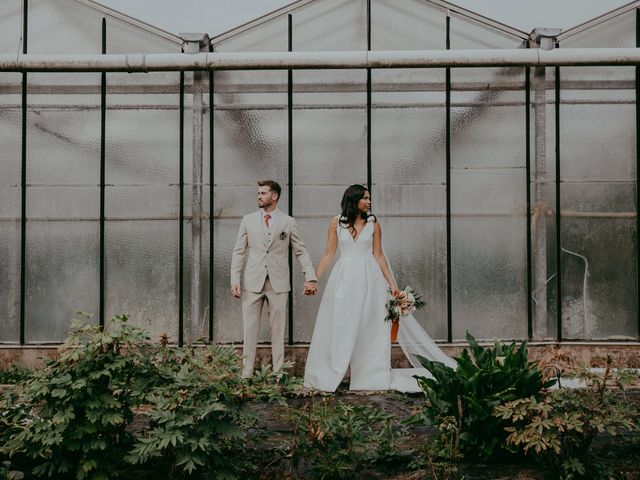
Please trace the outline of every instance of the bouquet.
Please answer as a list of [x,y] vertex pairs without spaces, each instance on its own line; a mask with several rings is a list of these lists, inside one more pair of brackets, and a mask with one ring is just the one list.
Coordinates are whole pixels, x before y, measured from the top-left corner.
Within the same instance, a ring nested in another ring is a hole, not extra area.
[[390,290],[391,297],[386,305],[387,313],[385,321],[392,321],[391,338],[392,343],[396,341],[399,327],[400,317],[406,317],[425,305],[425,302],[421,300],[421,298],[410,286],[405,286],[404,289],[397,291],[395,294]]

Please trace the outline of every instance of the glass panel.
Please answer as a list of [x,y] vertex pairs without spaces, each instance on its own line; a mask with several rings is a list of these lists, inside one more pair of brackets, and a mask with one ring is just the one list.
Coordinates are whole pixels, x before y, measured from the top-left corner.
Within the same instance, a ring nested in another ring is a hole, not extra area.
[[[279,182],[283,190],[278,208],[286,212],[288,203],[287,185],[288,177],[286,72],[269,72],[278,74],[265,78],[262,72],[244,72],[236,77],[235,72],[220,72],[216,76],[216,87],[225,88],[226,82],[230,82],[237,93],[217,94],[214,115],[214,230],[214,340],[222,342],[242,342],[242,322],[241,303],[229,295],[229,275],[232,251],[241,217],[257,209],[256,202],[257,180],[271,178]],[[268,341],[268,320],[263,316],[259,337],[259,341]],[[253,93],[243,94],[248,84],[253,84]],[[205,196],[208,210],[208,192]],[[228,77],[224,73],[234,73]],[[275,86],[275,93],[270,90]]]
[[320,2],[314,2],[293,12],[293,51],[344,51],[367,50],[366,0],[324,0]]
[[[524,91],[500,91],[500,90],[452,92],[451,148],[452,268],[453,316],[453,337],[459,339],[463,338],[467,330],[477,338],[524,338],[527,334],[526,233],[525,120]],[[509,73],[512,89],[522,84],[523,69]],[[477,79],[480,72],[490,80],[504,74],[499,69],[473,73]],[[464,82],[467,77],[464,71],[455,70],[451,75],[455,85]]]
[[[3,300],[0,304],[0,343],[10,342],[15,343],[19,341],[20,296],[20,281],[21,277],[20,268],[20,221],[0,218],[0,279],[0,296]],[[9,196],[13,197],[18,207],[14,214],[19,217],[19,190],[13,189]],[[7,196],[4,188],[0,188],[1,202]]]
[[562,297],[563,337],[569,339],[635,338],[637,334],[637,246],[635,216],[636,212],[636,160],[635,97],[633,91],[614,90],[563,91],[561,108],[562,214]]
[[[295,93],[293,103],[299,107],[294,111],[294,194],[293,207],[294,215],[300,223],[303,236],[308,244],[313,261],[317,262],[323,251],[328,222],[331,217],[340,213],[340,201],[345,188],[352,183],[367,183],[366,124],[366,99],[363,84],[366,80],[364,72],[351,72],[358,75],[362,90],[348,94]],[[315,303],[320,299],[306,299],[300,287],[304,281],[298,267],[294,265],[294,317],[295,341],[310,341],[317,310]],[[320,78],[324,76],[324,72],[309,72]],[[339,109],[333,106],[334,102],[342,105]]]
[[[77,311],[96,314],[98,306],[99,213],[100,123],[99,96],[94,94],[74,95],[43,95],[33,94],[28,96],[27,127],[27,216],[30,220],[27,225],[27,272],[25,333],[27,342],[49,342],[62,340],[71,320]],[[100,81],[97,74],[75,74],[83,84],[94,84]],[[29,74],[30,80],[39,74]],[[50,78],[60,80],[53,73]]]
[[[416,318],[435,339],[447,339],[446,229],[445,126],[444,91],[420,91],[420,89],[434,87],[411,83],[415,70],[401,70],[396,84],[379,84],[379,71],[374,71],[374,88],[372,118],[372,147],[373,209],[380,217],[386,253],[399,285],[411,285],[421,293],[427,304],[423,310],[417,312]],[[444,85],[444,70],[432,70],[432,77],[440,86]]]
[[[636,10],[634,9],[560,41],[560,48],[586,48],[590,47],[597,48],[623,48],[636,47]],[[580,68],[562,68],[563,88],[576,88],[576,85],[591,81],[608,82],[613,82],[630,89],[634,89],[635,67],[582,67]],[[576,83],[570,85],[566,82]]]
[[406,0],[402,2],[395,0],[378,0],[371,3],[371,34],[372,50],[437,50],[446,48],[446,10],[437,6],[418,0]]
[[[25,332],[27,342],[33,343],[62,341],[71,321],[79,311],[94,314],[98,311],[99,297],[98,263],[99,255],[99,224],[94,221],[86,221],[29,221],[27,228],[27,275]],[[97,323],[97,315],[91,320]]]
[[[478,339],[490,339],[499,338],[506,339],[525,338],[527,334],[526,311],[526,267],[525,228],[523,219],[503,216],[455,217],[452,222],[452,277],[453,309],[453,339],[463,339],[467,330]],[[456,185],[452,184],[452,192],[456,192]]]
[[[107,319],[116,314],[126,314],[130,316],[131,323],[145,329],[156,339],[163,333],[168,334],[171,342],[178,343],[178,234],[179,226],[177,220],[151,220],[123,221],[109,220],[105,228],[105,239],[106,287],[105,298]],[[186,242],[191,242],[187,236]]]
[[533,337],[538,340],[552,340],[557,338],[557,320],[556,243],[555,204],[555,182],[539,182],[531,185],[532,213],[531,217],[532,245],[532,303]]
[[[0,298],[5,299],[0,304],[0,342],[19,342],[20,290],[20,258],[21,176],[21,99],[19,95],[7,94],[0,94],[0,116],[3,120],[0,124],[0,186],[0,279]],[[2,73],[0,77],[0,84],[13,83],[19,85],[22,75]],[[0,10],[5,11],[12,3],[1,3]],[[18,6],[17,15],[19,20],[20,7]]]
[[[178,74],[172,71],[171,76],[139,75],[131,81],[139,85],[164,86],[169,81],[172,87],[162,93],[119,95],[108,95],[106,162],[106,276],[106,314],[128,313],[135,324],[145,328],[155,337],[167,332],[172,342],[178,342],[179,252],[179,117]],[[190,223],[185,223],[184,233],[185,325],[189,322],[189,282],[191,231]],[[192,113],[185,110],[185,181],[191,181],[190,125]],[[191,188],[184,188],[184,213],[189,214],[191,202]],[[128,74],[109,74],[110,85],[121,85]]]
[[[10,54],[22,53],[21,35],[22,21],[22,6],[23,2],[20,0],[3,0],[0,4],[0,31],[2,34],[0,37],[0,53],[12,53]],[[4,73],[0,77],[4,77]]]

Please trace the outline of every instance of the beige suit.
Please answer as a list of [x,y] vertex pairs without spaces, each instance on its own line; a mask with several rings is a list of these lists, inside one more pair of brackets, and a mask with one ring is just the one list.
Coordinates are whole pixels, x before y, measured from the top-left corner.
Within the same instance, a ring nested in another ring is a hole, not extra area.
[[[310,256],[306,249],[295,220],[281,211],[274,217],[269,228],[264,223],[261,210],[247,215],[242,219],[233,251],[231,266],[231,285],[242,283],[242,304],[244,335],[243,356],[243,377],[252,376],[255,361],[257,338],[263,303],[267,300],[271,333],[272,358],[274,371],[280,369],[284,360],[284,338],[285,322],[288,293],[291,288],[289,280],[288,249],[290,244],[307,281],[317,281],[313,268]],[[246,256],[246,265],[242,273]]]

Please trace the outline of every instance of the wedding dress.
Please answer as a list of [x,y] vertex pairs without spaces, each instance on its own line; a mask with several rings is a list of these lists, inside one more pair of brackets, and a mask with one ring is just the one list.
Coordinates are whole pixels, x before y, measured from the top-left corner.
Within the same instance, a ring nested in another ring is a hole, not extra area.
[[374,222],[369,220],[355,240],[350,232],[339,224],[337,230],[339,257],[328,279],[318,312],[306,364],[304,383],[305,387],[326,391],[335,391],[350,365],[351,369],[350,390],[396,390],[406,392],[416,392],[420,390],[414,375],[431,377],[430,373],[420,366],[417,355],[455,367],[455,361],[446,355],[429,336],[412,316],[402,317],[398,334],[398,343],[414,368],[391,369],[390,362],[391,347],[390,336],[391,322],[385,322],[388,285],[373,254],[373,242]]

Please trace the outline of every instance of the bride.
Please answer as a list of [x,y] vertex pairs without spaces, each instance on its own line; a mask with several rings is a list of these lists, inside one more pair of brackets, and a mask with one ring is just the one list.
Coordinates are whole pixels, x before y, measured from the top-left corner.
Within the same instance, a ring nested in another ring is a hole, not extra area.
[[455,367],[455,362],[440,349],[412,316],[402,317],[397,340],[414,369],[390,369],[391,346],[390,337],[391,322],[384,322],[389,289],[396,295],[398,289],[382,248],[382,230],[375,216],[369,213],[371,206],[370,193],[364,185],[354,184],[346,189],[341,202],[342,214],[333,218],[329,225],[325,251],[316,268],[316,275],[319,279],[331,264],[338,249],[341,254],[329,277],[319,308],[306,364],[304,382],[305,387],[334,392],[351,366],[350,390],[378,390],[421,391],[413,375],[430,376],[429,372],[421,367],[417,355]]

